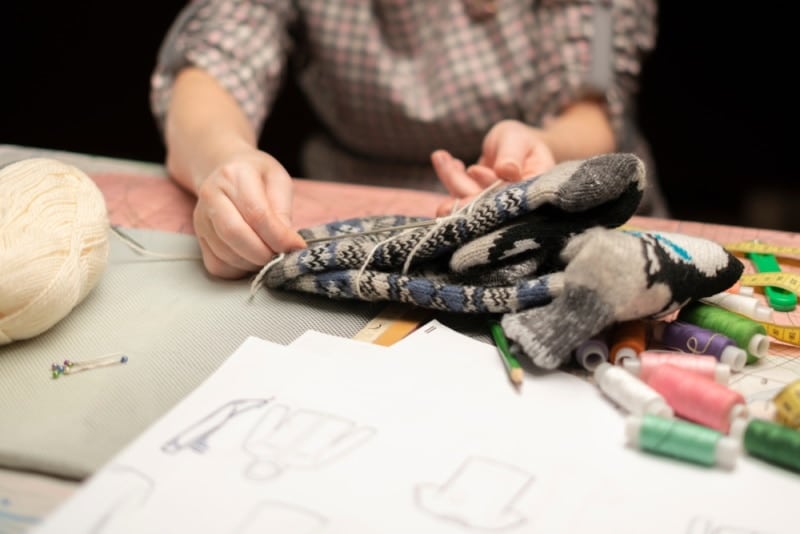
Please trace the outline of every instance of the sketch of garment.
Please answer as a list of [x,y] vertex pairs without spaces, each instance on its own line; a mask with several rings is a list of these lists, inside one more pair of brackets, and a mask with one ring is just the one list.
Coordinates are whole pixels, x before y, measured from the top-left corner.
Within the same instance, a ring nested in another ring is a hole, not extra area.
[[456,522],[468,528],[490,530],[504,530],[518,527],[526,523],[526,518],[519,512],[513,509],[513,504],[526,492],[533,480],[533,476],[519,468],[488,458],[470,457],[465,460],[447,481],[440,485],[428,483],[417,485],[415,494],[418,505],[426,512],[436,517]]
[[209,437],[220,429],[233,418],[248,411],[261,408],[273,399],[239,399],[228,402],[202,419],[194,423],[182,431],[162,446],[162,451],[169,453],[176,453],[186,448],[202,453],[207,450]]
[[[101,534],[105,532],[117,532],[122,531],[133,513],[142,509],[155,488],[155,484],[149,477],[135,469],[119,465],[114,465],[105,469],[100,477],[92,482],[97,491],[96,496],[92,503],[92,509],[80,515],[79,519],[70,523],[71,532],[83,532],[91,534]],[[76,521],[86,521],[82,525]]]
[[320,532],[327,523],[327,519],[314,511],[296,505],[272,501],[263,501],[256,506],[236,530],[234,534],[260,534],[269,533],[294,534],[312,534]]
[[760,530],[723,524],[714,525],[714,523],[711,519],[703,517],[694,517],[690,522],[686,534],[769,534],[768,532]]
[[296,410],[292,412],[285,405],[273,405],[267,410],[253,429],[244,446],[245,451],[255,458],[246,469],[246,476],[253,479],[263,480],[275,477],[287,468],[313,469],[332,461],[353,450],[371,437],[376,431],[371,427],[359,427],[353,421],[333,415],[309,410]]

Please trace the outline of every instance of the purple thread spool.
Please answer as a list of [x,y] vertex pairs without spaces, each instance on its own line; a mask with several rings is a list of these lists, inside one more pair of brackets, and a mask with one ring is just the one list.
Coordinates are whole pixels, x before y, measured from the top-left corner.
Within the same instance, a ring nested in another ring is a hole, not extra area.
[[678,320],[670,322],[658,322],[653,325],[653,337],[660,344],[668,349],[695,354],[713,355],[722,363],[729,365],[732,370],[739,371],[743,369],[747,359],[747,353],[738,346],[734,340],[722,334],[688,323]]

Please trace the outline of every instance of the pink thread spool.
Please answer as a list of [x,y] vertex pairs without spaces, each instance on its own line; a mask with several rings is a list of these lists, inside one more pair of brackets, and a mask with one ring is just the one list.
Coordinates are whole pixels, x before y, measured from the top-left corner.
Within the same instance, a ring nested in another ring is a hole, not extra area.
[[678,416],[709,427],[724,433],[728,433],[732,421],[747,414],[745,399],[740,393],[694,372],[669,364],[663,364],[656,367],[650,374],[646,383],[662,395]]
[[701,355],[670,351],[644,351],[639,354],[638,358],[629,358],[622,361],[622,366],[645,382],[659,365],[670,364],[691,371],[721,384],[728,384],[730,376],[730,368],[727,364],[719,363],[713,355]]

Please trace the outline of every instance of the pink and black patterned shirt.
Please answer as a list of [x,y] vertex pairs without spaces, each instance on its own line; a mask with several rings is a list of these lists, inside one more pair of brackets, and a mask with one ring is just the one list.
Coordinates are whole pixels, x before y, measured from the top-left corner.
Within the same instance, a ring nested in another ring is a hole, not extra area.
[[438,185],[429,160],[432,151],[443,147],[468,164],[478,158],[483,138],[492,125],[503,119],[516,119],[537,126],[567,105],[588,94],[604,94],[621,151],[638,151],[634,106],[642,60],[655,44],[656,0],[194,0],[184,8],[165,39],[152,80],[151,108],[162,125],[175,74],[183,67],[195,64],[213,75],[233,96],[259,132],[278,92],[284,76],[293,74],[328,132],[310,139],[303,151],[304,175],[313,178],[406,186],[433,189]]

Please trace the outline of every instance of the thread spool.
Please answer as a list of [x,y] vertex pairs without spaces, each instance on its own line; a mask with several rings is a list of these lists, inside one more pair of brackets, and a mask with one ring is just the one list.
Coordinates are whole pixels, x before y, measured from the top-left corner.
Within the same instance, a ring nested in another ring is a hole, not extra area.
[[659,321],[653,324],[653,339],[667,349],[695,354],[711,355],[734,370],[739,371],[744,368],[747,361],[747,353],[738,346],[736,341],[718,332],[679,320],[668,322]]
[[738,346],[747,352],[747,363],[755,363],[768,352],[769,341],[765,327],[751,319],[713,305],[706,304],[699,302],[692,302],[680,310],[679,315],[680,320],[720,333],[734,340]]
[[800,431],[773,422],[760,419],[741,419],[733,424],[730,436],[741,437],[743,446],[748,454],[762,459],[772,464],[788,468],[800,473]]
[[759,322],[772,322],[772,312],[771,308],[762,304],[756,297],[738,294],[723,292],[700,299],[704,303],[711,304],[744,316]]
[[603,393],[628,412],[637,415],[648,414],[654,414],[666,417],[672,416],[673,411],[662,396],[647,384],[620,367],[604,361],[594,371],[594,378]]
[[646,382],[652,373],[659,365],[670,364],[692,372],[721,384],[728,384],[730,376],[730,367],[725,364],[718,362],[714,356],[665,351],[644,351],[636,358],[629,358],[622,362],[623,368]]
[[647,384],[660,393],[678,416],[709,427],[724,433],[729,431],[731,422],[737,417],[747,416],[745,398],[737,391],[687,370],[668,364],[664,364],[655,368],[648,378]]
[[619,365],[627,358],[635,358],[640,353],[646,349],[647,343],[647,325],[644,321],[638,320],[617,323],[612,329],[609,336],[609,342],[611,346],[609,353],[609,362],[613,364]]
[[707,427],[684,421],[647,414],[641,417],[631,416],[627,418],[625,430],[628,444],[648,452],[680,459],[707,466],[718,465],[729,470],[734,467],[741,450],[739,443],[735,440]]
[[773,400],[776,409],[775,418],[778,422],[785,425],[796,429],[800,428],[800,379],[792,382],[786,386],[777,394]]
[[0,261],[3,270],[0,279],[0,345],[34,337],[51,328],[80,303],[97,284],[107,264],[109,244],[108,239],[109,226],[105,201],[96,184],[79,169],[56,160],[45,158],[30,158],[0,168]]
[[755,292],[753,286],[748,286],[742,285],[740,281],[737,280],[731,287],[726,290],[727,293],[731,293],[738,294],[746,296],[753,296]]
[[588,371],[592,372],[602,363],[608,361],[609,357],[609,349],[605,341],[599,338],[592,338],[585,341],[574,350],[574,357],[576,362]]

